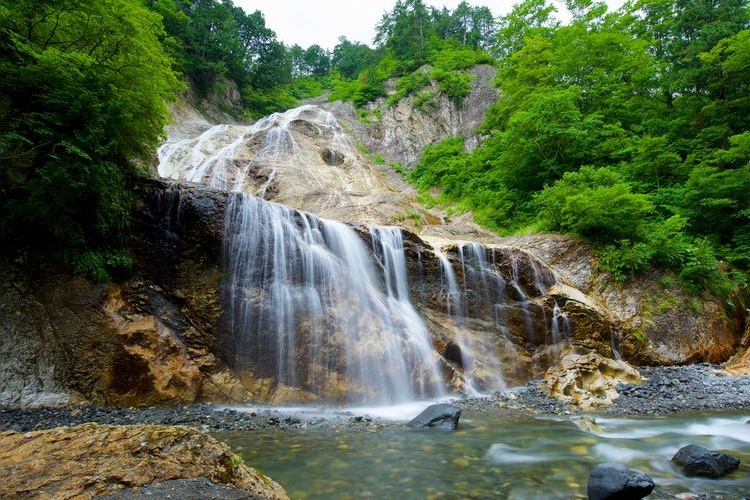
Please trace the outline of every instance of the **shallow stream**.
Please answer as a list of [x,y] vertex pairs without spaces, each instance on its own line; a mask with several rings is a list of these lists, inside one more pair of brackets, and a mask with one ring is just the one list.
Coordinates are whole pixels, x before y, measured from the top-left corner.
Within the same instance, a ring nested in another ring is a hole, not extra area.
[[[552,499],[586,498],[587,477],[595,465],[605,462],[619,462],[648,473],[657,484],[653,497],[667,498],[683,493],[707,494],[711,498],[739,499],[750,494],[750,414],[733,414],[622,418],[602,417],[551,417],[513,416],[464,412],[457,431],[415,431],[400,425],[388,425],[383,428],[344,425],[296,430],[269,429],[261,431],[215,433],[216,437],[226,442],[250,464],[267,474],[284,486],[291,498],[322,499],[367,498],[385,499],[472,498]],[[742,460],[740,469],[720,480],[694,479],[681,476],[671,465],[670,459],[679,448],[690,443],[713,449],[730,451]]]

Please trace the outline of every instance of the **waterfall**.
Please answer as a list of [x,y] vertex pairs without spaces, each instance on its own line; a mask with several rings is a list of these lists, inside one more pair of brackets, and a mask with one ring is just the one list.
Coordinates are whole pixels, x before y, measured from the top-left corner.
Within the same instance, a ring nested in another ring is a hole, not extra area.
[[556,301],[555,300],[552,316],[551,327],[550,327],[552,339],[551,338],[552,344],[556,345],[568,340],[572,329],[570,318],[565,314]]
[[[436,249],[436,253],[439,258],[442,281],[446,297],[446,309],[453,322],[456,343],[460,349],[465,388],[469,395],[478,395],[487,391],[495,391],[507,387],[503,378],[502,366],[497,354],[497,347],[492,340],[495,332],[474,331],[472,336],[466,334],[466,301],[473,301],[475,307],[487,307],[490,303],[493,314],[498,314],[498,308],[504,297],[505,281],[486,261],[484,257],[485,247],[472,243],[459,247],[459,254],[463,272],[464,281],[463,292],[459,286],[451,263],[443,253]],[[495,325],[504,325],[504,321],[495,315]]]
[[[468,394],[479,394],[506,388],[502,360],[522,358],[511,342],[529,348],[565,337],[570,330],[569,320],[557,305],[549,322],[549,306],[539,299],[556,278],[528,254],[467,243],[457,246],[451,261],[436,248],[438,260],[416,270],[408,265],[402,230],[392,227],[356,228],[263,200],[278,195],[298,199],[301,192],[330,197],[332,191],[364,193],[376,182],[356,168],[357,149],[332,114],[314,106],[305,106],[282,113],[273,114],[250,126],[222,125],[212,127],[196,138],[172,140],[159,147],[159,175],[177,180],[197,182],[230,192],[223,232],[224,298],[221,345],[247,390],[260,399],[282,402],[318,400],[366,403],[395,403],[445,395],[446,364],[454,363]],[[420,283],[434,283],[439,271],[449,324],[421,315],[412,302],[408,276],[417,277],[428,268],[431,274]],[[446,352],[441,360],[432,341],[460,350],[460,358]],[[314,161],[316,170],[300,168]],[[424,317],[437,331],[429,333]],[[295,182],[307,183],[304,189],[297,189]],[[179,216],[178,207],[167,211]]]
[[318,219],[311,215],[245,195],[235,195],[230,202],[225,228],[225,265],[228,272],[228,326],[232,333],[235,367],[269,383],[272,390],[299,388],[320,398],[383,403],[399,402],[442,395],[444,390],[427,330],[409,298],[400,229],[372,228],[372,246],[379,263],[376,268],[365,244],[352,228],[342,223]]

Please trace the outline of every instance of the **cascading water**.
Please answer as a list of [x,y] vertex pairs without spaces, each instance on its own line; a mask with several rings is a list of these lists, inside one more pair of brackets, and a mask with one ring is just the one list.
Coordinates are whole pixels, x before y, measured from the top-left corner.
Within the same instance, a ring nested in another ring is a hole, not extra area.
[[[197,138],[174,140],[159,148],[161,176],[199,183],[232,192],[226,213],[224,232],[225,300],[225,338],[221,340],[245,387],[257,397],[281,403],[314,399],[368,403],[393,403],[443,395],[451,361],[468,394],[477,394],[505,388],[502,360],[522,358],[513,345],[538,346],[563,335],[567,328],[563,312],[555,310],[550,323],[548,307],[539,298],[556,278],[527,254],[469,243],[458,246],[455,269],[445,255],[439,255],[439,272],[453,331],[444,331],[445,325],[425,315],[439,332],[429,333],[424,319],[411,303],[402,230],[389,227],[370,227],[369,238],[344,224],[323,219],[251,196],[283,195],[299,200],[295,182],[307,183],[315,196],[328,197],[333,189],[343,193],[366,193],[373,178],[357,170],[356,149],[331,114],[313,106],[306,106],[270,116],[250,126],[223,125],[209,129]],[[438,357],[435,347],[454,342],[460,353],[460,363],[452,350]],[[314,161],[317,171],[300,168]]]
[[[458,248],[463,278],[463,287],[459,287],[453,267],[447,257],[440,252],[436,251],[440,260],[441,277],[447,300],[447,311],[454,323],[455,338],[461,352],[461,357],[465,387],[468,393],[474,395],[499,390],[506,387],[503,375],[503,367],[497,354],[498,350],[495,340],[506,326],[502,311],[506,285],[505,280],[485,258],[487,249],[480,244],[468,243]],[[491,311],[494,318],[495,331],[474,330],[471,335],[467,335],[467,320],[466,315],[469,308]]]
[[400,230],[392,228],[372,228],[373,251],[382,265],[377,270],[361,238],[350,227],[338,222],[321,220],[313,216],[255,198],[236,196],[230,202],[225,229],[225,259],[229,275],[228,291],[229,317],[236,367],[265,382],[274,391],[297,388],[321,398],[382,403],[399,402],[442,395],[444,391],[426,328],[409,300]]
[[[230,200],[224,226],[224,263],[228,278],[226,285],[228,343],[236,370],[251,376],[244,378],[254,393],[276,400],[323,399],[378,403],[393,403],[443,395],[445,390],[427,329],[409,299],[401,231],[395,228],[372,228],[372,254],[352,228],[339,222],[329,221],[241,193],[249,187],[247,179],[263,162],[265,182],[252,193],[263,196],[274,178],[276,164],[297,158],[301,153],[290,128],[303,127],[308,134],[327,137],[333,147],[345,147],[348,143],[333,115],[310,105],[281,114],[272,115],[249,127],[216,126],[196,139],[167,143],[159,149],[161,176],[207,184],[212,187],[237,192]],[[248,142],[263,137],[257,153],[248,156]],[[314,121],[299,122],[300,116],[317,117]],[[380,265],[373,265],[373,253]],[[339,178],[345,188],[347,179]]]

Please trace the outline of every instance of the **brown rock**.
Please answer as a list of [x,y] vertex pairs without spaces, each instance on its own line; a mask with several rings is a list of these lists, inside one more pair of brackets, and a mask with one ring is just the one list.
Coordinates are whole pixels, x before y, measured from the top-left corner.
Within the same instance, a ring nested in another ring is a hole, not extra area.
[[549,369],[542,383],[542,388],[546,390],[548,394],[564,402],[577,405],[585,409],[611,404],[619,395],[616,389],[617,383],[633,384],[642,382],[641,377],[637,370],[625,362],[609,359],[593,353],[586,355],[572,354],[564,356],[559,366]]
[[148,405],[156,403],[169,403],[173,404],[194,402],[201,388],[201,372],[189,356],[185,345],[178,335],[153,315],[125,314],[125,306],[119,294],[111,294],[104,309],[109,310],[119,327],[118,331],[121,338],[110,369],[109,386],[112,393],[109,399],[110,403],[129,406]]
[[7,498],[86,498],[113,493],[126,487],[135,487],[175,479],[204,477],[219,483],[231,484],[264,498],[277,499],[288,498],[282,487],[269,478],[249,467],[224,444],[205,434],[189,428],[160,426],[118,426],[86,424],[74,427],[64,427],[27,433],[7,432],[0,434],[0,497]]

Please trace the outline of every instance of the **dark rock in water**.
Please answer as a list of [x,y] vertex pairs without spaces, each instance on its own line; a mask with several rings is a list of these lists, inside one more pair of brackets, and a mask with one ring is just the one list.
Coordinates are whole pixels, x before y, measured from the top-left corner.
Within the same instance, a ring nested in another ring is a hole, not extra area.
[[686,476],[696,476],[712,478],[717,478],[723,476],[732,472],[738,468],[740,464],[740,460],[736,457],[717,451],[712,451],[700,446],[694,445],[689,445],[680,449],[674,456],[672,460]]
[[619,463],[605,463],[597,466],[591,472],[588,482],[587,491],[589,500],[638,500],[647,496],[653,491],[655,484],[650,476],[640,471],[630,469]]
[[411,421],[407,425],[419,429],[429,427],[450,430],[456,430],[462,410],[456,406],[448,404],[434,404],[427,408]]

